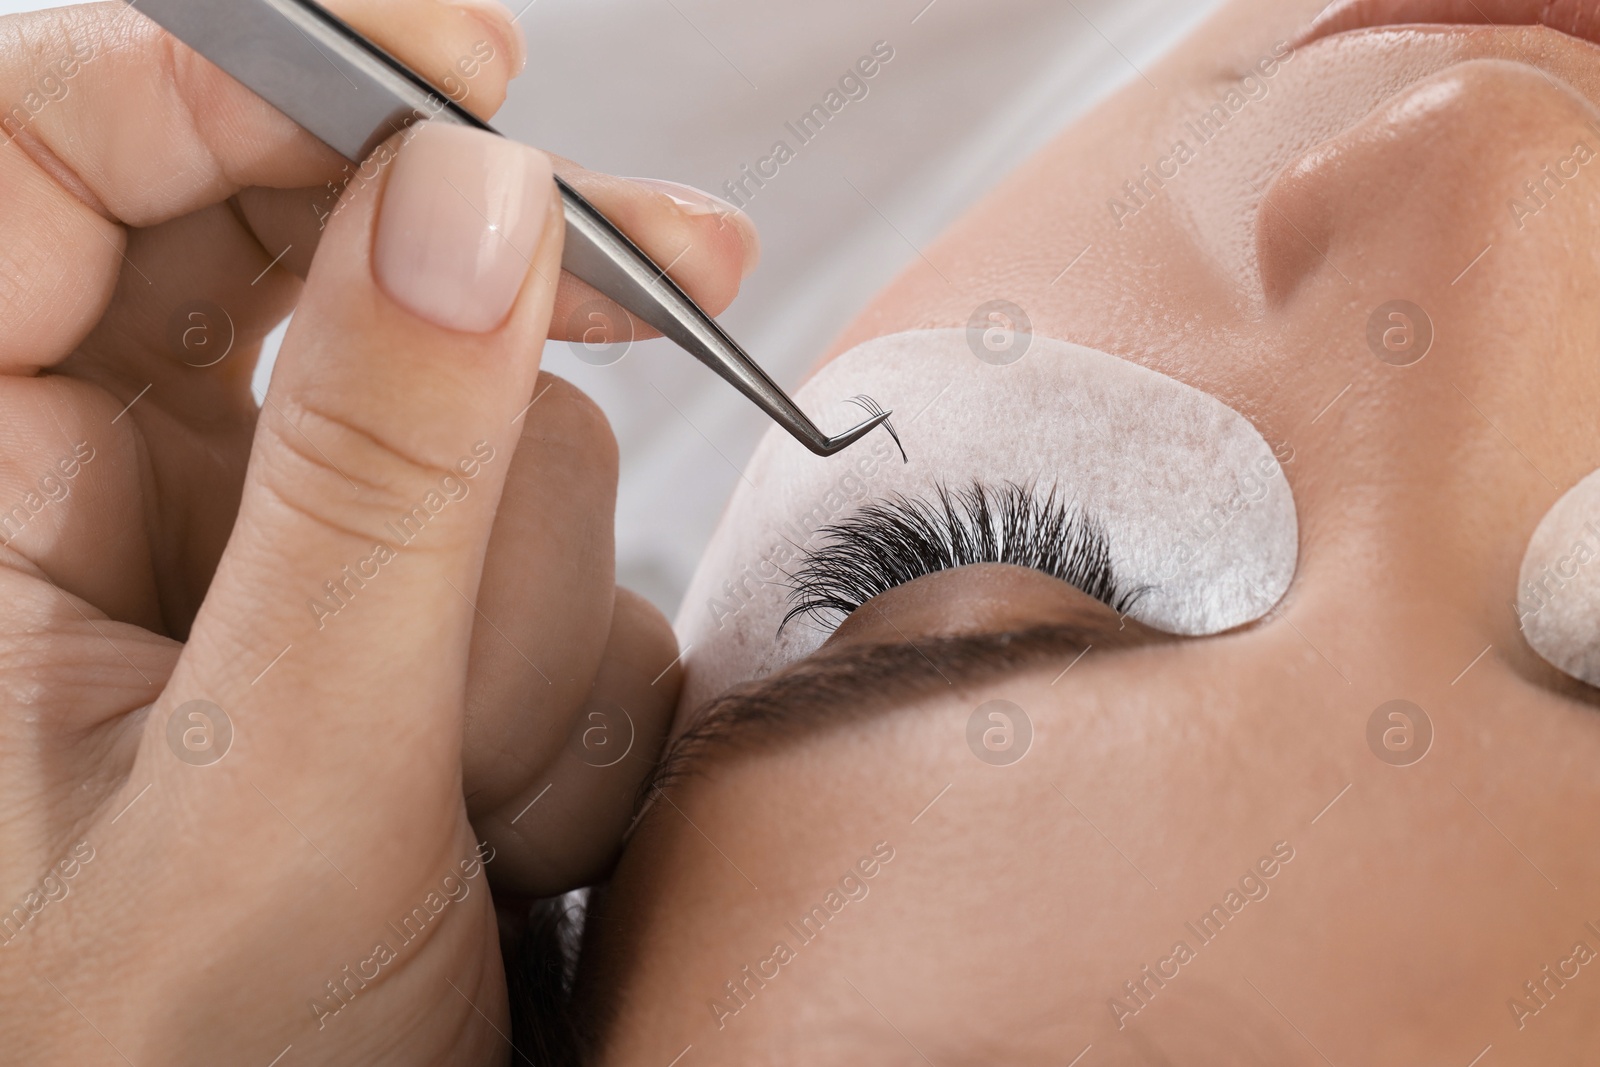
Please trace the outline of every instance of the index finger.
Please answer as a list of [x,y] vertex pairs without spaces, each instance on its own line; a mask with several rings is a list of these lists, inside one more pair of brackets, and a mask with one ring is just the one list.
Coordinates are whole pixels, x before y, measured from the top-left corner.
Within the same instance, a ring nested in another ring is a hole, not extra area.
[[[0,22],[0,100],[16,101],[0,118],[0,189],[0,279],[0,372],[29,373],[63,358],[100,318],[122,266],[126,237],[120,224],[148,227],[220,202],[246,187],[306,188],[337,180],[346,161],[248,90],[125,4],[101,3],[10,17]],[[522,60],[521,38],[508,12],[493,2],[454,3],[438,0],[341,0],[328,5],[431,80],[468,91],[467,104],[487,114],[497,107]]]

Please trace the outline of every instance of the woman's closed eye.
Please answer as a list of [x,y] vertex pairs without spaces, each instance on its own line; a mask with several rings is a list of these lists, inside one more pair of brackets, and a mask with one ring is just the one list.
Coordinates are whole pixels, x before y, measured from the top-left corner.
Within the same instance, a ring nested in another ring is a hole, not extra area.
[[957,489],[937,484],[929,497],[894,496],[868,504],[853,515],[822,530],[823,543],[808,553],[790,576],[789,609],[778,630],[804,616],[829,631],[871,599],[919,578],[956,568],[991,563],[1026,567],[1066,582],[1124,615],[1132,609],[1145,590],[1119,582],[1113,563],[1112,545],[1101,523],[1078,506],[1057,485],[1045,489],[1008,482],[993,485],[978,481]]
[[[678,626],[689,667],[685,702],[691,705],[795,662],[818,649],[845,617],[879,594],[941,571],[1014,564],[1064,580],[1128,618],[1167,635],[1203,637],[1259,620],[1288,590],[1299,550],[1294,500],[1280,463],[1292,461],[1293,449],[1269,445],[1249,421],[1221,401],[1172,378],[1104,352],[1040,335],[1029,338],[1024,358],[1000,366],[976,357],[966,330],[914,330],[867,341],[829,363],[797,394],[802,406],[843,421],[859,417],[857,396],[870,395],[911,416],[897,426],[906,461],[888,439],[821,461],[798,444],[771,433],[758,450],[689,591]],[[951,574],[949,580],[974,589],[971,574]],[[921,598],[931,587],[919,582],[907,595]],[[788,625],[803,616],[820,625]]]

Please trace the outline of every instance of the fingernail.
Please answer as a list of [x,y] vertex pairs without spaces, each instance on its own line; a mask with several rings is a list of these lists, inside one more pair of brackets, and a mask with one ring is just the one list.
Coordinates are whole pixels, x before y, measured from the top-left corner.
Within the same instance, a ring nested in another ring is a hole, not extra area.
[[747,214],[729,202],[697,188],[680,183],[655,178],[631,178],[627,180],[668,196],[686,215],[697,216],[714,215],[737,227],[744,249],[743,276],[748,277],[760,263],[761,247],[758,232]]
[[544,232],[554,188],[550,159],[544,153],[509,140],[469,128],[429,122],[420,125],[398,154],[381,205],[373,254],[376,279],[389,296],[415,314],[445,328],[487,334],[503,324],[516,301]]
[[[492,35],[494,43],[505,49],[510,62],[510,76],[515,77],[525,69],[527,60],[527,44],[521,25],[513,16],[508,6],[496,0],[447,0],[451,5],[461,8],[468,12]],[[481,61],[485,58],[476,54],[472,57]]]
[[652,178],[629,178],[628,180],[664,194],[674,201],[688,215],[720,215],[739,214],[740,210],[730,203],[702,190],[682,183]]

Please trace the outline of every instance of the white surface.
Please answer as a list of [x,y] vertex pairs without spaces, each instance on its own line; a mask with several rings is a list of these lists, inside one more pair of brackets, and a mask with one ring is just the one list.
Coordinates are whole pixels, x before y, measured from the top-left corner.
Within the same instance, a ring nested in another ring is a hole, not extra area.
[[[872,0],[533,0],[510,0],[529,38],[530,64],[496,123],[503,132],[601,170],[681,180],[714,191],[759,159],[877,40],[889,41],[897,55],[871,82],[868,97],[850,104],[751,202],[750,213],[763,231],[764,263],[723,321],[780,383],[793,388],[825,345],[871,297],[974,200],[1083,108],[1131,77],[1211,10],[1216,0]],[[639,344],[617,365],[600,369],[580,363],[564,345],[551,345],[545,365],[593,395],[609,414],[623,450],[618,522],[619,579],[673,612],[732,487],[765,427],[762,415],[689,357],[663,341]],[[57,5],[0,0],[0,13]]]
[[1159,631],[1192,636],[1224,632],[1260,618],[1281,599],[1296,571],[1298,527],[1293,495],[1270,446],[1250,423],[1220,400],[1166,376],[1100,351],[1041,336],[1010,335],[1021,345],[1004,346],[1015,362],[997,366],[974,357],[983,345],[965,329],[911,331],[877,338],[845,352],[808,382],[796,398],[830,424],[853,417],[849,398],[863,393],[909,414],[899,429],[909,460],[903,462],[884,436],[822,461],[774,427],[764,438],[730,502],[730,521],[717,531],[689,589],[677,627],[688,656],[687,707],[809,655],[831,632],[811,620],[797,619],[778,634],[789,605],[781,576],[829,523],[842,519],[865,499],[901,496],[930,502],[938,485],[959,491],[973,484],[1032,486],[1038,498],[1053,490],[1104,531],[1120,588],[1143,591],[1127,614]]
[[1594,623],[1600,616],[1600,472],[1594,472],[1565,494],[1542,520],[1531,539],[1521,570],[1517,611],[1522,630],[1530,646],[1555,668],[1592,686],[1600,686],[1600,638]]

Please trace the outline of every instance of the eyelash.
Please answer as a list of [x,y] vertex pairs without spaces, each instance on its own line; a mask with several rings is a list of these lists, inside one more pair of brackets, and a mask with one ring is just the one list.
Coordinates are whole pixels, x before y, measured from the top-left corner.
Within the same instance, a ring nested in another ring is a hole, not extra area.
[[807,617],[830,630],[869,600],[900,585],[940,571],[984,563],[1005,563],[1031,568],[1065,581],[1125,615],[1146,590],[1123,588],[1111,564],[1109,541],[1101,525],[1052,488],[1043,494],[1010,481],[998,487],[976,482],[959,490],[936,485],[934,501],[898,496],[869,504],[850,517],[821,531],[828,540],[808,554],[789,579],[791,607],[779,628],[779,633],[797,618]]

